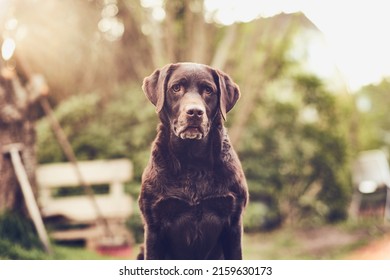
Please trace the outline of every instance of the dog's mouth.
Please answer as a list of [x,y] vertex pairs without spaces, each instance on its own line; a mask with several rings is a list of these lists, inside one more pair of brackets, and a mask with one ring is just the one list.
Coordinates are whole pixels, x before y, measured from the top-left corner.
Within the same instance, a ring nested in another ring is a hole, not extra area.
[[179,131],[178,136],[182,139],[201,140],[204,136],[203,130],[198,126],[188,126]]
[[179,118],[180,119],[172,120],[171,127],[175,136],[183,140],[201,140],[205,138],[208,134],[210,130],[210,124],[205,117],[199,120],[186,120],[184,121]]

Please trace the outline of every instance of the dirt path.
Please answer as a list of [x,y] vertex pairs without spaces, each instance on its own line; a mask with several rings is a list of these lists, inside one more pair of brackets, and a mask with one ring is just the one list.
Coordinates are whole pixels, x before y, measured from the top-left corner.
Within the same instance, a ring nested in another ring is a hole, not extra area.
[[[297,240],[300,241],[300,250],[313,259],[326,259],[328,258],[352,260],[390,260],[390,227],[381,225],[373,225],[352,230],[347,230],[343,227],[331,226],[327,226],[300,231],[296,232]],[[357,246],[363,241],[367,242],[366,245]],[[336,252],[342,252],[345,251],[345,254],[339,254]],[[354,250],[350,251],[352,248],[357,248]],[[330,254],[329,252],[335,252]]]
[[390,235],[388,235],[367,245],[359,249],[348,255],[345,259],[352,260],[390,260]]

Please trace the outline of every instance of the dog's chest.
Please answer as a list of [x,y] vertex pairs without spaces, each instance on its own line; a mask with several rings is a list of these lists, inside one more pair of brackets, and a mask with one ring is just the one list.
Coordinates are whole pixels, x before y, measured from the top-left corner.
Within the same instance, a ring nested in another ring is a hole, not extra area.
[[154,215],[166,240],[168,246],[167,253],[171,258],[178,259],[207,259],[216,252],[220,252],[221,235],[225,227],[229,224],[230,218],[234,210],[235,198],[231,193],[219,194],[204,193],[200,194],[192,190],[192,195],[177,193],[171,196],[167,196],[156,202],[154,209]]
[[225,224],[228,223],[230,217],[234,211],[236,200],[235,196],[220,183],[218,178],[206,172],[194,172],[180,176],[174,179],[171,185],[166,186],[164,195],[160,199],[156,201],[153,208],[155,219],[169,231],[191,231],[187,234],[193,239],[197,239],[197,232],[202,232],[203,234],[209,230],[220,231]]

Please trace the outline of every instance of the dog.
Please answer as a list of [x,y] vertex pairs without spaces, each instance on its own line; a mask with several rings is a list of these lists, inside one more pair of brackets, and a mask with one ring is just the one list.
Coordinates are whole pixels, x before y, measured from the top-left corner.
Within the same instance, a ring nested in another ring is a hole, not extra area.
[[243,230],[242,221],[243,212],[248,200],[247,183],[238,157],[231,144],[223,124],[226,119],[226,115],[233,107],[240,96],[239,88],[228,75],[221,71],[206,65],[193,63],[175,63],[156,70],[149,76],[144,79],[142,88],[146,96],[155,107],[160,121],[149,161],[142,175],[142,185],[138,203],[144,220],[145,239],[143,249],[137,259],[242,259],[241,239]]

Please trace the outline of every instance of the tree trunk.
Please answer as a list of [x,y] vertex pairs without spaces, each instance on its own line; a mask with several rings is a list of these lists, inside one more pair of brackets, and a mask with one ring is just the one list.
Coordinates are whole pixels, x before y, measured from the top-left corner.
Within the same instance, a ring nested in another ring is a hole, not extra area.
[[25,205],[21,190],[12,164],[9,152],[10,145],[17,143],[22,144],[22,148],[20,154],[25,167],[30,182],[36,195],[37,190],[35,180],[36,159],[35,142],[35,132],[31,115],[29,103],[27,99],[27,95],[24,89],[20,85],[18,77],[6,78],[0,75],[0,170],[0,213],[6,210],[25,212]]
[[227,27],[223,38],[219,44],[218,45],[213,58],[212,59],[211,66],[216,67],[214,68],[224,69],[228,59],[230,50],[232,48],[236,38],[238,26],[237,24],[233,24],[228,27]]

